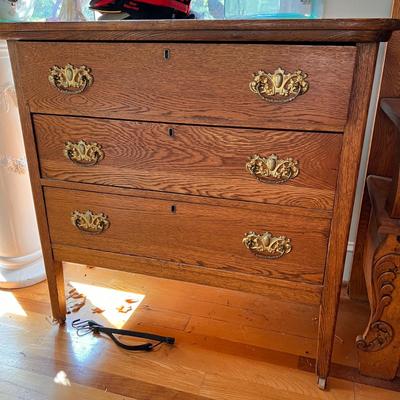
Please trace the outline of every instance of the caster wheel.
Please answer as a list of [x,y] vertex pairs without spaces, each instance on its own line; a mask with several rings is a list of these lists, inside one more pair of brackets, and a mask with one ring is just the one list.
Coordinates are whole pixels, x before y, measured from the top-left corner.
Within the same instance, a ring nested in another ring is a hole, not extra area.
[[327,378],[318,377],[318,378],[317,382],[319,389],[324,390],[326,389]]

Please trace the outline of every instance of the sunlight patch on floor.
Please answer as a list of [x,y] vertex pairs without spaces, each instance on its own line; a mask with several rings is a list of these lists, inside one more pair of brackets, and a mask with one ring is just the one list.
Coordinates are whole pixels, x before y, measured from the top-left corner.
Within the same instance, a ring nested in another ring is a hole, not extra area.
[[[93,319],[98,320],[96,317],[102,316],[105,319],[115,327],[120,329],[126,323],[143,300],[146,295],[108,288],[75,282],[69,282],[71,286],[75,288],[80,293],[86,296],[87,301],[91,303],[90,307],[97,307],[102,310],[104,310],[104,312],[100,314],[94,314]],[[124,307],[123,312],[121,312],[121,307]]]
[[27,315],[26,313],[15,297],[13,293],[8,291],[0,291],[0,316],[7,314],[10,314],[22,316],[26,317]]
[[71,386],[70,380],[68,379],[67,375],[64,371],[60,370],[56,375],[54,379],[54,382],[63,386]]

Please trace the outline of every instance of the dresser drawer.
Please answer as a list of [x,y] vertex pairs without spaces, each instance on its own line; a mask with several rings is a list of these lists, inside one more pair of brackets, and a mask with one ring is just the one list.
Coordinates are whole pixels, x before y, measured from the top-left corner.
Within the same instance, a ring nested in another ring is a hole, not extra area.
[[257,209],[240,209],[213,205],[152,199],[50,188],[45,188],[45,198],[52,243],[147,257],[193,265],[203,268],[219,269],[225,271],[264,276],[287,280],[319,284],[322,280],[326,253],[328,232],[330,223],[328,219],[298,217],[290,208],[285,214],[280,214],[264,212],[260,213]]
[[273,131],[146,123],[112,120],[34,115],[34,123],[42,176],[47,178],[89,183],[214,197],[312,208],[331,209],[333,205],[342,135],[283,131]]
[[[251,44],[107,43],[53,43],[17,42],[20,74],[24,95],[32,112],[131,119],[138,120],[202,124],[212,125],[335,131],[342,131],[346,122],[356,50],[354,46],[276,45]],[[70,63],[75,69],[64,68]]]

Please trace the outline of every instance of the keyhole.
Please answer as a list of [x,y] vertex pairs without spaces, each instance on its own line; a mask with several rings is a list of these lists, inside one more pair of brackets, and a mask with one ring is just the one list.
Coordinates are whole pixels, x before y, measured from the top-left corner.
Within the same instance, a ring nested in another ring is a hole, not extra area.
[[165,60],[169,60],[171,56],[171,53],[169,49],[165,49],[164,52],[164,58]]
[[176,212],[176,205],[172,205],[171,208],[171,212],[175,214]]
[[175,136],[175,132],[173,128],[168,128],[168,133],[169,137],[173,137]]

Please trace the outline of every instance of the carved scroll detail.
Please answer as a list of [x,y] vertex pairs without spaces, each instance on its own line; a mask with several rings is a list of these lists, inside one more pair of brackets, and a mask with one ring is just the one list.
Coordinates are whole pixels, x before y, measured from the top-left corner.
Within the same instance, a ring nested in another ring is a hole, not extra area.
[[381,320],[384,310],[392,303],[392,294],[395,288],[393,283],[396,278],[398,271],[397,266],[387,257],[383,257],[385,259],[375,264],[373,271],[373,300],[369,325],[363,335],[358,336],[356,340],[357,349],[368,352],[373,352],[381,350],[390,344],[393,339],[394,333],[393,327],[386,322]]
[[390,324],[383,321],[377,321],[369,325],[368,329],[368,333],[366,337],[369,336],[369,339],[364,339],[364,335],[358,337],[356,342],[357,348],[366,352],[372,352],[380,350],[389,345],[392,340],[393,336],[393,329]]

